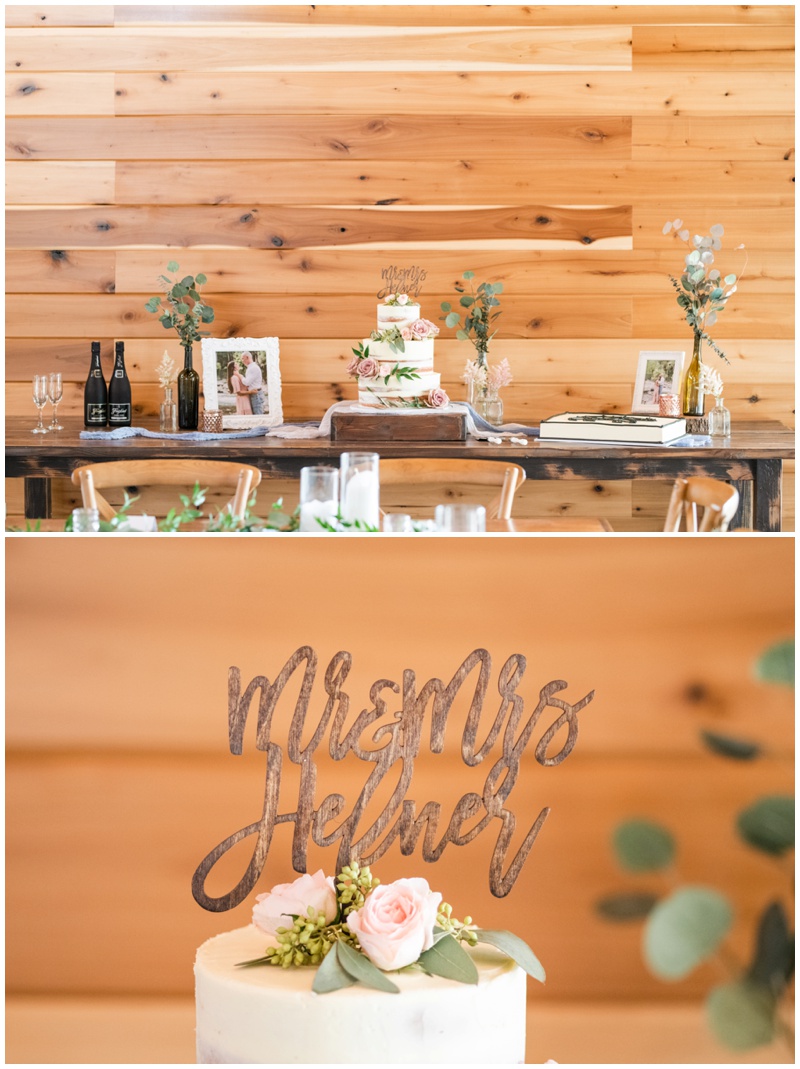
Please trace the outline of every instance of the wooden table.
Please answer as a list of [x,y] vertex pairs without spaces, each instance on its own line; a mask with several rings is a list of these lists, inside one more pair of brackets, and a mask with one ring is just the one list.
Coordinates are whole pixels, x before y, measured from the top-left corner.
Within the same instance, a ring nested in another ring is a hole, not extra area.
[[[731,527],[777,532],[781,526],[781,477],[783,461],[794,457],[794,433],[776,421],[755,421],[736,425],[728,442],[695,448],[556,444],[541,444],[531,438],[527,447],[506,443],[498,446],[473,439],[464,443],[380,443],[374,447],[384,457],[436,457],[510,460],[523,466],[530,480],[572,479],[607,480],[652,479],[673,480],[679,476],[705,475],[733,483],[740,493],[740,506]],[[65,431],[33,436],[31,420],[13,417],[7,421],[6,476],[25,478],[25,514],[27,518],[50,517],[50,478],[69,477],[74,468],[88,463],[134,456],[141,459],[165,457],[229,460],[257,465],[266,477],[297,477],[302,466],[337,462],[339,454],[353,447],[326,439],[289,439],[263,438],[187,442],[176,439],[135,438],[123,441],[88,441],[78,438],[83,426],[78,418],[64,418]],[[360,443],[358,450],[370,448]]]

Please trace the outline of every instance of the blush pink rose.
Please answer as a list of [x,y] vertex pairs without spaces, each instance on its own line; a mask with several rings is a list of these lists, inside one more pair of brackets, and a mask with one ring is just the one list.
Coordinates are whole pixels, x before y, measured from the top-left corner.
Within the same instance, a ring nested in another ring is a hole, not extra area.
[[350,361],[346,369],[347,374],[351,376],[356,376],[359,372],[358,370],[360,362],[359,358],[354,356]]
[[418,339],[424,339],[438,335],[439,329],[435,324],[428,320],[420,318],[410,325],[410,329],[413,336]]
[[312,875],[304,874],[292,882],[277,885],[268,893],[258,895],[253,910],[252,920],[254,925],[268,934],[274,935],[278,927],[292,927],[292,915],[306,916],[309,905],[323,913],[327,922],[334,921],[338,907],[333,879],[325,876],[321,869]]
[[356,936],[362,949],[373,964],[385,971],[398,970],[416,961],[422,953],[433,945],[433,929],[442,894],[432,892],[426,880],[421,878],[399,879],[391,884],[378,886],[368,895],[362,908],[349,914],[347,922],[349,928]]
[[396,300],[398,305],[403,305],[407,304],[409,299],[407,294],[396,294]]
[[427,398],[427,406],[433,408],[443,407],[449,404],[449,397],[445,391],[439,387],[430,391]]
[[369,357],[360,361],[357,369],[357,373],[361,378],[370,379],[377,377],[379,373],[379,365],[375,359]]
[[409,327],[406,326],[401,328],[401,335],[404,340],[412,340],[412,333]]

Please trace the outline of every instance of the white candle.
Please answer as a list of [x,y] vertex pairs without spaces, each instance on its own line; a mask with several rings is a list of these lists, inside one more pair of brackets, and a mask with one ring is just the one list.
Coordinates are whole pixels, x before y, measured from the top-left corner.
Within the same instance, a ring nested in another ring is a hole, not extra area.
[[353,523],[357,520],[374,527],[379,527],[380,522],[379,511],[379,479],[375,472],[367,470],[361,470],[354,473],[348,480],[346,484],[342,512],[343,520]]
[[317,522],[318,518],[334,526],[336,525],[336,517],[338,509],[338,504],[336,500],[313,500],[302,503],[300,509],[300,532],[313,532],[320,533],[326,529]]

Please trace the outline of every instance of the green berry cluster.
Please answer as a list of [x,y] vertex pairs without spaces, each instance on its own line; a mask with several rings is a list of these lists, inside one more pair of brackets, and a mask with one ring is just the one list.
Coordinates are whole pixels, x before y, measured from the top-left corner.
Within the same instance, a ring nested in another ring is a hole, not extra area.
[[344,867],[337,878],[336,884],[337,890],[337,897],[341,907],[343,917],[352,911],[362,908],[366,898],[370,892],[379,885],[380,880],[372,876],[369,866],[360,866],[354,862]]
[[438,926],[454,936],[457,940],[466,942],[471,946],[476,946],[478,941],[476,933],[477,926],[473,924],[471,916],[466,916],[462,922],[452,918],[452,908],[448,903],[442,902],[439,907],[436,922]]
[[332,947],[336,937],[332,931],[336,926],[328,924],[323,913],[315,911],[313,907],[309,907],[305,917],[297,916],[291,928],[279,927],[276,931],[277,947],[269,947],[264,954],[270,964],[284,967],[308,965],[318,965]]

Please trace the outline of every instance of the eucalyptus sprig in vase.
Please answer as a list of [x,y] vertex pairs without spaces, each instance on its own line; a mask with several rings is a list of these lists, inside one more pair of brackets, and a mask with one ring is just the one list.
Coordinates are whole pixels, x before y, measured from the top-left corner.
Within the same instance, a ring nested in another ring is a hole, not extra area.
[[[455,289],[460,294],[459,305],[463,311],[454,311],[450,302],[441,302],[441,310],[446,314],[441,317],[449,328],[458,328],[456,335],[459,340],[470,341],[475,349],[475,357],[468,362],[463,378],[467,385],[467,401],[483,416],[491,388],[488,358],[489,344],[497,331],[491,328],[501,314],[497,295],[503,292],[503,283],[481,282],[476,289],[473,282],[474,271],[464,271],[462,278],[471,285],[469,294],[463,285],[457,283]],[[499,388],[495,385],[495,400]]]
[[[211,332],[199,330],[201,324],[211,323],[214,319],[214,310],[202,300],[199,288],[208,281],[204,273],[196,276],[188,275],[181,279],[160,275],[159,279],[164,289],[164,295],[151,297],[145,306],[148,311],[160,314],[160,321],[165,329],[174,329],[180,337],[184,350],[184,366],[178,375],[178,421],[181,429],[197,430],[199,415],[199,376],[193,365],[192,344]],[[180,266],[172,260],[166,269],[176,275]]]
[[[722,276],[720,270],[711,266],[715,261],[715,253],[721,249],[724,229],[720,223],[712,225],[708,235],[692,235],[681,219],[665,222],[662,233],[666,235],[673,234],[691,250],[684,256],[684,267],[679,279],[673,276],[669,277],[677,294],[677,303],[684,311],[686,321],[693,330],[693,356],[684,380],[683,399],[683,414],[689,416],[702,416],[704,412],[704,395],[702,381],[702,343],[706,343],[726,363],[730,362],[706,331],[717,322],[717,314],[725,309],[729,298],[736,292],[744,267],[738,276],[732,273]],[[743,249],[745,245],[741,244],[736,249]]]

